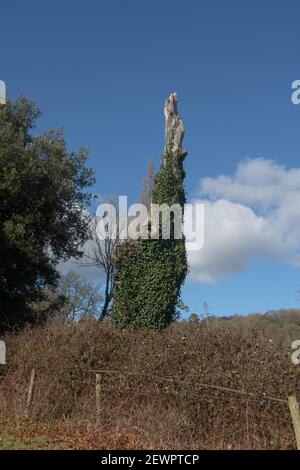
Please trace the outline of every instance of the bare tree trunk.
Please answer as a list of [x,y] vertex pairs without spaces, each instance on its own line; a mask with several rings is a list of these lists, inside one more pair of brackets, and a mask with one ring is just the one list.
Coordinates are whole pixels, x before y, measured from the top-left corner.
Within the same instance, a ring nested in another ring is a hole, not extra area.
[[104,303],[102,308],[101,313],[99,320],[101,321],[102,320],[108,315],[109,311],[109,307],[112,297],[112,290],[113,288],[111,282],[111,273],[107,273],[106,276],[106,280],[104,296]]

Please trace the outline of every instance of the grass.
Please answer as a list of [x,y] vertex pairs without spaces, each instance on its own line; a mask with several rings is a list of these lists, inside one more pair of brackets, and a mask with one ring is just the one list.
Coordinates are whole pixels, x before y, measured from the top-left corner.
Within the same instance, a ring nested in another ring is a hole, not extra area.
[[14,426],[1,420],[0,423],[0,450],[23,450],[36,449],[40,448],[49,449],[49,444],[44,437],[36,434],[32,435],[28,435],[24,434],[24,428],[19,426]]
[[0,450],[70,450],[74,449],[101,450],[109,450],[117,448],[122,449],[130,449],[136,447],[136,442],[130,435],[125,432],[114,431],[114,432],[105,431],[97,426],[76,426],[70,425],[60,422],[37,423],[33,421],[27,421],[16,423],[11,423],[2,419],[0,422]]

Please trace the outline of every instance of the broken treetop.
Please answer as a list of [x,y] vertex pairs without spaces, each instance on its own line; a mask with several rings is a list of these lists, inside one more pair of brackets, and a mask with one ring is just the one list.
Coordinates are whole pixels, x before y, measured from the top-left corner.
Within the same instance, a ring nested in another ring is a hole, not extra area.
[[177,153],[178,151],[185,156],[187,152],[182,148],[182,143],[184,135],[184,130],[183,123],[178,113],[177,108],[177,93],[171,93],[169,97],[166,101],[164,105],[164,112],[166,124],[165,127],[165,142],[164,153],[167,152]]

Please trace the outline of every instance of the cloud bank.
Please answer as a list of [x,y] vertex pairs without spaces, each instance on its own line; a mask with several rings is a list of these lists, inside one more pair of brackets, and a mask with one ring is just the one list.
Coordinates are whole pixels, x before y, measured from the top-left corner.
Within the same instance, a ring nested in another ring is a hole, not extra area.
[[189,253],[189,260],[191,271],[191,278],[196,281],[205,282],[212,282],[231,274],[243,270],[251,258],[260,257],[283,261],[300,267],[300,168],[289,169],[265,158],[257,158],[243,161],[239,164],[233,177],[222,175],[216,178],[205,178],[201,180],[200,185],[199,200],[194,202],[205,202],[205,238],[204,247],[201,251]]

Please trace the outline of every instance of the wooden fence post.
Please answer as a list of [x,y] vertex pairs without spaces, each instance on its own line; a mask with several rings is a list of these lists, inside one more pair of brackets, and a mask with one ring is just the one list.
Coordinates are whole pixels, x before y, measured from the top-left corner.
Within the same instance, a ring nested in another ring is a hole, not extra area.
[[96,395],[96,416],[97,424],[100,424],[101,418],[101,409],[102,389],[102,374],[97,373],[96,376],[96,391],[95,389]]
[[289,396],[288,400],[289,402],[289,406],[292,418],[295,433],[297,445],[297,450],[300,450],[300,414],[299,405],[297,401],[296,396]]
[[25,413],[25,417],[28,418],[33,396],[36,373],[35,369],[33,368],[31,371],[30,380],[28,390],[27,400],[26,404]]

